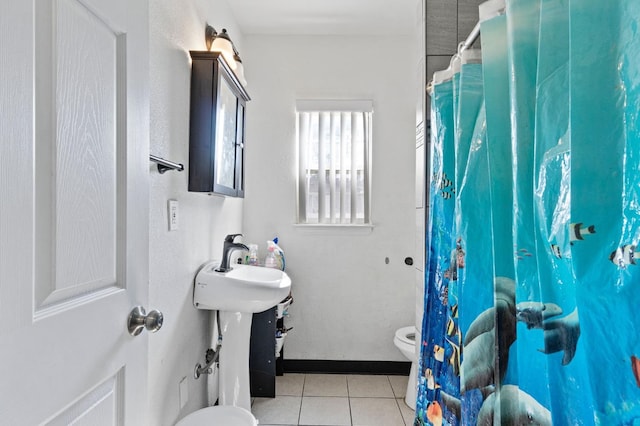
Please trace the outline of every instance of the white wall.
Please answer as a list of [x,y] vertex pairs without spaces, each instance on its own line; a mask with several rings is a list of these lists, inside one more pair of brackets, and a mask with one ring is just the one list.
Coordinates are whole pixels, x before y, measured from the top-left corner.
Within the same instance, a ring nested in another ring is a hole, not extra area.
[[[294,327],[285,345],[285,358],[292,359],[406,361],[392,343],[395,329],[415,323],[415,269],[403,263],[405,257],[414,256],[415,238],[414,172],[415,168],[415,68],[411,37],[247,36],[242,53],[251,97],[247,110],[246,185],[244,217],[245,242],[259,242],[263,255],[266,241],[278,235],[287,260],[287,272],[292,276],[294,301],[287,324]],[[375,227],[369,232],[337,230],[328,232],[303,230],[294,226],[296,218],[296,183],[295,102],[297,98],[339,98],[370,99],[374,100],[371,214]]]
[[[430,146],[425,114],[426,110],[426,83],[427,85],[425,46],[426,46],[425,31],[426,6],[424,0],[416,0],[416,14],[418,18],[416,25],[417,42],[414,57],[417,73],[415,94],[416,98],[416,119],[417,133],[419,128],[423,136],[422,141],[416,140],[416,231],[416,248],[415,307],[415,323],[418,337],[422,335],[422,327],[424,312],[425,243],[426,215],[429,209],[426,191],[426,181],[428,164],[427,155]],[[415,357],[419,360],[421,345],[415,345]]]
[[[165,319],[163,327],[158,333],[149,336],[149,425],[173,425],[177,419],[206,404],[206,377],[195,381],[193,374],[195,364],[203,361],[206,348],[210,346],[207,337],[210,330],[207,311],[196,311],[192,304],[192,288],[194,276],[199,266],[209,259],[221,257],[224,236],[229,233],[242,232],[242,200],[187,192],[187,172],[168,172],[161,175],[150,165],[150,261],[149,308],[161,309]],[[150,60],[151,108],[150,152],[155,155],[188,165],[190,66],[189,50],[205,50],[204,29],[206,20],[219,31],[226,26],[235,43],[241,47],[242,37],[224,0],[193,0],[187,1],[155,0],[150,3]],[[179,203],[179,230],[168,232],[167,199],[176,199]],[[185,376],[187,381],[189,398],[185,407],[180,410],[179,383]]]

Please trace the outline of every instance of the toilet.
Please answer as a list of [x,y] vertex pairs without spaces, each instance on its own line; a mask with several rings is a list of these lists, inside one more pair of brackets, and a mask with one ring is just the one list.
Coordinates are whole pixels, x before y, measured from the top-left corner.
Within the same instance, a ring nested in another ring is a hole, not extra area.
[[411,363],[410,373],[406,391],[405,402],[411,409],[415,410],[416,406],[416,398],[417,394],[416,390],[417,358],[415,349],[416,335],[416,326],[407,326],[397,330],[394,337],[394,344],[400,351]]
[[179,421],[175,426],[223,426],[227,425],[240,426],[254,426],[258,425],[256,418],[250,412],[243,408],[232,406],[211,406],[196,411],[188,415]]

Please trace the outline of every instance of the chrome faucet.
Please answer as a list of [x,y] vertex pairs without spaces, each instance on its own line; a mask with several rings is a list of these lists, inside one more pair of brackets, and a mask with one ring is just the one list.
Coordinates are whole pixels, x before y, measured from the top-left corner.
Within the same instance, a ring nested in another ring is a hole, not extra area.
[[222,260],[220,265],[216,272],[227,272],[231,270],[230,263],[230,259],[231,253],[235,250],[241,249],[249,251],[249,248],[247,246],[241,243],[235,243],[234,239],[239,236],[242,236],[242,234],[230,234],[225,237],[223,249]]

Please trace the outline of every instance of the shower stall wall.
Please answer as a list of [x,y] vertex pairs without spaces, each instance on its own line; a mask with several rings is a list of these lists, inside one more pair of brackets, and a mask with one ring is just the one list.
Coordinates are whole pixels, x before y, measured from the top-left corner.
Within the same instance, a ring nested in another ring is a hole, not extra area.
[[435,74],[431,91],[431,143],[428,179],[430,207],[426,233],[425,298],[415,425],[640,425],[640,322],[634,314],[640,305],[640,166],[640,2],[633,0],[606,2],[599,0],[492,0],[480,5],[482,54],[464,44],[449,69]]

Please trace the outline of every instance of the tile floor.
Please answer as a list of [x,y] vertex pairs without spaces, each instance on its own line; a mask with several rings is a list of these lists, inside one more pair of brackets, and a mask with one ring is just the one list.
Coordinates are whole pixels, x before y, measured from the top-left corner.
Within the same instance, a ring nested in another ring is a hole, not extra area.
[[276,378],[276,398],[257,398],[253,400],[252,411],[261,426],[285,425],[290,426],[304,425],[317,426],[413,426],[414,411],[405,404],[404,400],[408,376],[318,374],[286,374]]

